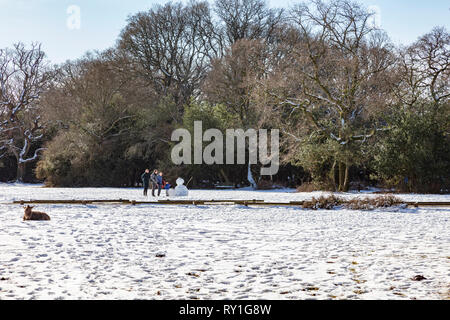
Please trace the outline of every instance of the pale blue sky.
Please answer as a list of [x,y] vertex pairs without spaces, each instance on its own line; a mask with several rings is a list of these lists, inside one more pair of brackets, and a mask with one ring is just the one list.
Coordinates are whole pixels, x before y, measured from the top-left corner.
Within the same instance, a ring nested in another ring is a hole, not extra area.
[[[121,30],[126,24],[126,18],[131,14],[151,8],[155,3],[166,4],[167,0],[24,0],[0,0],[0,48],[9,47],[14,43],[20,41],[28,44],[34,41],[41,42],[49,60],[55,63],[63,62],[68,59],[74,59],[80,57],[88,50],[102,50],[113,46]],[[450,28],[450,0],[359,0],[366,6],[374,5],[379,7],[381,27],[385,29],[395,44],[407,44],[412,42],[438,25]],[[70,15],[66,12],[71,5],[77,5],[81,10],[80,29],[71,29],[66,25]],[[301,1],[291,0],[268,0],[271,7],[285,7]]]

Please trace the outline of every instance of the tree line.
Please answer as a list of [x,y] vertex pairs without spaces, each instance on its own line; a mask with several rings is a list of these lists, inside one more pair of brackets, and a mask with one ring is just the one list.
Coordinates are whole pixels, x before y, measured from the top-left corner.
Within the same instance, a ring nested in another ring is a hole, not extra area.
[[[181,175],[195,187],[209,187],[219,184],[243,186],[255,182],[260,189],[282,184],[308,191],[315,189],[345,191],[370,185],[376,185],[411,192],[448,192],[450,181],[450,87],[450,33],[443,27],[435,27],[408,46],[394,46],[385,32],[374,23],[374,13],[358,3],[348,0],[323,1],[312,0],[286,8],[271,8],[262,0],[217,0],[213,3],[195,0],[187,3],[171,2],[130,16],[114,47],[104,51],[87,53],[79,59],[51,67],[38,43],[28,47],[21,43],[0,51],[0,180],[43,181],[50,186],[136,186],[144,169],[158,167],[172,180]],[[259,165],[172,165],[169,152],[175,143],[169,140],[174,129],[183,128],[193,131],[194,121],[202,121],[204,128],[280,129],[281,166],[277,176],[261,177]]]

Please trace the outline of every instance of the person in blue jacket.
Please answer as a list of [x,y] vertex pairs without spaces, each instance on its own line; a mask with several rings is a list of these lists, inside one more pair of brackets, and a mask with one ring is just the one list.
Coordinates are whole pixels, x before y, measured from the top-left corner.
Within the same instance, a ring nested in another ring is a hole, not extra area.
[[163,185],[163,174],[162,172],[158,172],[160,173],[156,176],[157,182],[158,192],[158,196],[160,196],[162,187]]
[[169,196],[169,189],[171,188],[171,184],[167,181],[164,181],[164,185],[163,187],[166,191],[166,196]]

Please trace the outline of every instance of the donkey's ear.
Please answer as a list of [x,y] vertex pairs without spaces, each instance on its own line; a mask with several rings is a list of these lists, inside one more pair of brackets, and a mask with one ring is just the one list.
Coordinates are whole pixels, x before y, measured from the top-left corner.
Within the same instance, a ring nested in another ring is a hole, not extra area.
[[29,206],[29,208],[33,209],[35,206]]

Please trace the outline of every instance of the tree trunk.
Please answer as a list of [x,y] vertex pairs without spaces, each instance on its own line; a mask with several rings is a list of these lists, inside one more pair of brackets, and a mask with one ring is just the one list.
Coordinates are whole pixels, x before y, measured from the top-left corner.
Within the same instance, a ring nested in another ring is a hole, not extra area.
[[346,192],[349,190],[349,165],[347,164],[345,164],[345,173],[343,187],[343,191]]
[[225,173],[222,167],[219,171],[220,175],[221,174],[225,181],[224,181],[226,185],[230,185],[231,183],[229,178],[228,177]]
[[339,174],[338,172],[339,178],[339,183],[338,190],[339,192],[343,192],[344,187],[345,173],[345,164],[343,162],[339,162]]
[[248,166],[248,170],[247,179],[251,185],[253,187],[251,188],[257,189],[257,184],[253,177],[253,175],[251,171],[251,165],[249,162]]
[[338,191],[343,192],[347,192],[349,189],[349,165],[343,162],[340,162],[339,165],[339,182]]
[[17,166],[17,172],[16,181],[19,182],[23,182],[25,173],[26,165],[26,163],[23,163],[18,161]]
[[333,191],[336,191],[336,165],[337,161],[335,159],[332,166],[332,167],[329,173],[329,177],[331,180],[333,184]]

